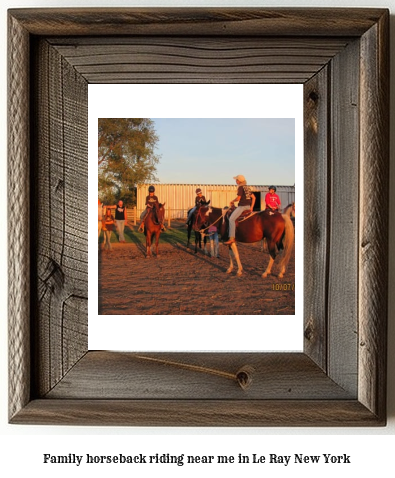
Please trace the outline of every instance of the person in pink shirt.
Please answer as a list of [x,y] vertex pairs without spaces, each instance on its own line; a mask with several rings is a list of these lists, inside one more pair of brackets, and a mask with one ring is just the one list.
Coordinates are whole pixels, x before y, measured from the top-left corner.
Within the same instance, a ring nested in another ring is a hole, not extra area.
[[276,187],[274,186],[270,186],[269,188],[269,192],[267,193],[265,197],[266,209],[270,212],[279,212],[281,207],[281,202],[279,197],[276,193]]
[[219,244],[218,231],[216,226],[215,225],[211,225],[208,229],[208,233],[210,241],[211,253],[211,257],[215,257],[218,258],[219,256]]

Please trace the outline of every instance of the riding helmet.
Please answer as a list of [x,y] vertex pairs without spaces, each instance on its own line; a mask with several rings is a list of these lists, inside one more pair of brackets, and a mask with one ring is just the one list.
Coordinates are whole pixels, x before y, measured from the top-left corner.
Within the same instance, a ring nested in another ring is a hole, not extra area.
[[151,192],[155,192],[155,187],[153,186],[149,186],[148,191]]
[[270,186],[269,188],[269,192],[272,188],[276,193],[276,187],[274,186]]
[[199,188],[196,189],[196,194],[202,193],[202,190]]

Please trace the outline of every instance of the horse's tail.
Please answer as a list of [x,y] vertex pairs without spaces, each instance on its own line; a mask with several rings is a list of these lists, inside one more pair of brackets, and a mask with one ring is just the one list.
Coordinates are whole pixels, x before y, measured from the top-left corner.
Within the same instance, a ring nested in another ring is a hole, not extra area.
[[294,240],[295,233],[293,224],[289,216],[285,214],[281,214],[285,222],[285,227],[283,239],[283,244],[284,250],[281,258],[281,262],[280,267],[285,269],[287,266],[293,252]]
[[284,208],[283,213],[285,215],[289,216],[289,217],[293,216],[292,208],[292,204],[290,204]]

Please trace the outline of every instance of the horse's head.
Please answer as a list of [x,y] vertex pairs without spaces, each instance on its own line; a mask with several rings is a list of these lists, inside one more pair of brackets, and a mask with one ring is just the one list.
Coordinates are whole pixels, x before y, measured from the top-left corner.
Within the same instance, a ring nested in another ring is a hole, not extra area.
[[209,206],[205,206],[201,205],[196,211],[195,220],[193,225],[193,229],[196,231],[200,231],[201,229],[207,225],[211,211],[211,209]]
[[156,211],[158,220],[158,222],[162,223],[164,221],[165,213],[165,207],[164,209],[165,203],[161,204],[160,202],[156,207]]

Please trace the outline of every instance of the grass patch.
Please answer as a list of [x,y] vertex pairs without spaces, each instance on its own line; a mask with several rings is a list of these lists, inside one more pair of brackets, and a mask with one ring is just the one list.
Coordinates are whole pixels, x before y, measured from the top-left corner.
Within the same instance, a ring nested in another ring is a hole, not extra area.
[[[186,245],[187,241],[187,229],[184,221],[172,221],[171,227],[169,228],[166,227],[166,231],[161,233],[160,238],[160,243],[166,243],[172,245]],[[145,247],[145,243],[146,239],[144,234],[137,231],[137,226],[135,226],[132,231],[129,227],[125,227],[124,234],[126,243],[135,244],[138,246],[141,245]],[[115,244],[119,242],[117,233],[113,231],[111,235],[111,243]],[[102,243],[105,241],[102,233],[99,242]]]

